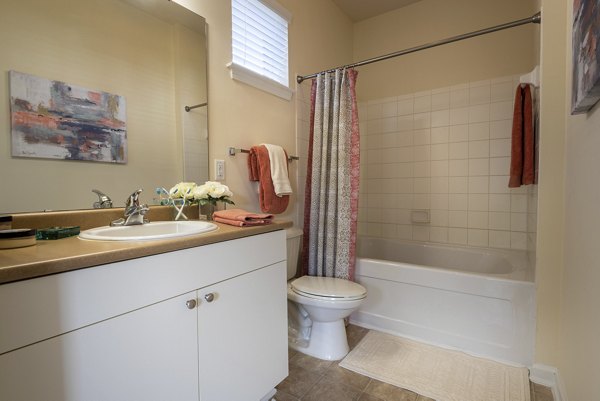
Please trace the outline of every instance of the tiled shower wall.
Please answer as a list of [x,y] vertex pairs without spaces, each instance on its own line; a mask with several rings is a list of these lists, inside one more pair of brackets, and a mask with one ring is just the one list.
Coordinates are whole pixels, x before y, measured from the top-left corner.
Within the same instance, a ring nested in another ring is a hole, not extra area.
[[[509,189],[507,184],[510,163],[511,135],[514,94],[519,78],[513,76],[468,83],[395,97],[372,100],[359,105],[361,126],[361,180],[359,233],[363,235],[486,247],[528,249],[528,241],[535,241],[535,235],[528,236],[528,227],[535,231],[533,218],[536,201],[533,190],[527,187]],[[422,210],[429,212],[430,223],[420,223],[411,218],[413,213]]]
[[[510,161],[510,143],[514,93],[518,80],[518,75],[496,79],[474,82],[405,95],[373,100],[359,104],[361,137],[361,178],[359,208],[359,234],[387,238],[488,247],[535,250],[537,191],[535,185],[511,190],[507,186]],[[304,207],[303,202],[309,132],[310,84],[297,86],[297,151],[300,158],[298,166],[298,221],[301,225]],[[414,223],[411,218],[412,211],[428,211],[430,218],[429,223]],[[366,84],[359,81],[358,88]]]

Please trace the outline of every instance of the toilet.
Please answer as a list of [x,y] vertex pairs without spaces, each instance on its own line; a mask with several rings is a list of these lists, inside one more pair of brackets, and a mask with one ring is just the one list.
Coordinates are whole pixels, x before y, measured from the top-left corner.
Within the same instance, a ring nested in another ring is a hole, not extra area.
[[287,289],[288,303],[288,323],[296,335],[305,336],[298,341],[289,341],[290,348],[311,356],[325,360],[340,360],[349,352],[344,320],[358,308],[366,297],[368,291],[362,286],[348,280],[335,278],[306,276],[296,278],[302,241],[302,230],[296,228],[286,229],[287,239],[287,270],[288,285]]

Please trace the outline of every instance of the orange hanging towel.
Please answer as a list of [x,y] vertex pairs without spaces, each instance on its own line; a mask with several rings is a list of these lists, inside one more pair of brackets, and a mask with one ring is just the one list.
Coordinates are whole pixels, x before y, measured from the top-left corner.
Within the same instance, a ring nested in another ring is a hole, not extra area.
[[271,174],[269,154],[267,148],[263,145],[251,147],[248,159],[249,180],[254,181],[259,181],[259,198],[261,210],[265,213],[277,214],[282,213],[287,209],[289,202],[289,195],[278,196],[276,195]]
[[530,85],[519,85],[516,90],[513,119],[510,172],[509,187],[514,188],[524,185],[533,184],[535,181],[535,147],[533,113],[533,103]]

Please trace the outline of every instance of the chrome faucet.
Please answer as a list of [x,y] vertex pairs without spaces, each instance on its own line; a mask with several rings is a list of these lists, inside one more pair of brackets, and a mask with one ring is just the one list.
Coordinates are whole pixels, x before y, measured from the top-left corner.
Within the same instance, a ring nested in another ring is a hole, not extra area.
[[139,196],[143,189],[139,189],[132,193],[129,197],[126,202],[124,214],[124,218],[121,218],[111,222],[110,226],[122,226],[139,225],[144,224],[149,222],[144,216],[149,210],[147,204],[140,205],[139,200]]
[[112,208],[112,201],[109,196],[97,189],[92,189],[92,193],[93,192],[98,195],[98,201],[93,203],[93,208],[97,209],[104,208]]

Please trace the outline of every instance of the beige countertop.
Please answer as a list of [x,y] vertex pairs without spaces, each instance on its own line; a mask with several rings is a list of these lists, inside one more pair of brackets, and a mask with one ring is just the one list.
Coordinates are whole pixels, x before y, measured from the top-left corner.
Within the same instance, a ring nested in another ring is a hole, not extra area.
[[22,280],[115,262],[200,246],[288,228],[292,226],[292,222],[284,221],[276,221],[270,225],[240,228],[218,223],[218,230],[207,233],[165,240],[139,241],[95,241],[85,240],[75,237],[46,241],[38,240],[36,245],[22,248],[0,250],[0,284]]

